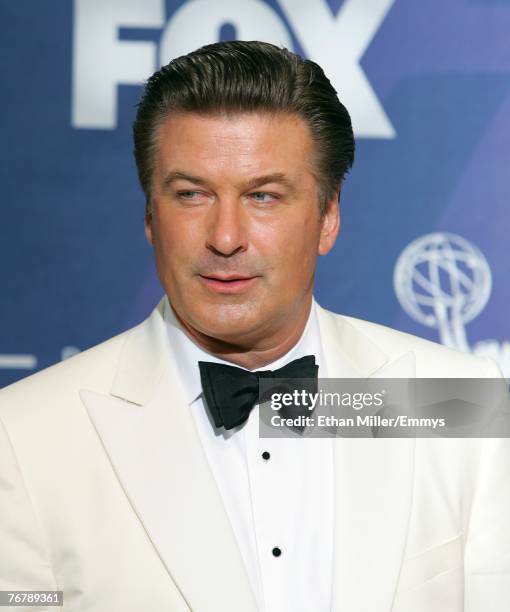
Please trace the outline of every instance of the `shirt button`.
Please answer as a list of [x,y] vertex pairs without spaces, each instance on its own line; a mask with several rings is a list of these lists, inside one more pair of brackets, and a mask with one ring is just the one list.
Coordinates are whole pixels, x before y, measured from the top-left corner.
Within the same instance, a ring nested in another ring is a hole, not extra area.
[[272,552],[273,556],[278,557],[280,556],[282,552],[280,548],[276,547],[275,546],[272,550]]
[[267,461],[270,457],[270,453],[268,451],[264,451],[262,454],[262,458]]

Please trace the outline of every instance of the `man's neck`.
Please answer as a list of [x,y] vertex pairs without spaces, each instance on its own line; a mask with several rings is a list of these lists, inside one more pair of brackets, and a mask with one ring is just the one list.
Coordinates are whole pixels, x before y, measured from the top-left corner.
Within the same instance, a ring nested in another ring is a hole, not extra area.
[[259,340],[254,340],[247,345],[229,342],[206,335],[190,326],[174,312],[184,331],[192,341],[208,352],[226,361],[250,370],[258,369],[276,361],[289,352],[299,342],[307,323],[312,305],[311,299],[305,308],[301,309],[292,320],[291,326],[288,319],[274,333]]

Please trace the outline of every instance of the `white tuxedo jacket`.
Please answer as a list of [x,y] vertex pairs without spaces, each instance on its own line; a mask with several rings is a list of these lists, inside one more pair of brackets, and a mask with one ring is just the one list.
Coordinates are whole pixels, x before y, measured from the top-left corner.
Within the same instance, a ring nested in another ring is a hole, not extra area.
[[[236,541],[178,381],[169,353],[161,304],[145,322],[119,336],[7,388],[0,393],[0,590],[64,590],[64,611],[79,612],[255,612],[256,605]],[[508,440],[400,439],[343,439],[335,440],[335,503],[333,611],[343,612],[510,612],[510,453]],[[501,375],[491,360],[471,356],[371,323],[317,309],[328,373],[333,376],[340,357],[358,376],[480,377]]]

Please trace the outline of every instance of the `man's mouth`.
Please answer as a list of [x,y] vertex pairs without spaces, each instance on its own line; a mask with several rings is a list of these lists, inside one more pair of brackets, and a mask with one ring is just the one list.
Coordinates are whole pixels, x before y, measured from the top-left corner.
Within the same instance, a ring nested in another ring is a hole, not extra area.
[[214,292],[231,294],[240,292],[250,287],[258,277],[256,276],[245,276],[237,274],[227,274],[223,275],[217,274],[212,274],[210,275],[199,275],[200,279],[205,286]]

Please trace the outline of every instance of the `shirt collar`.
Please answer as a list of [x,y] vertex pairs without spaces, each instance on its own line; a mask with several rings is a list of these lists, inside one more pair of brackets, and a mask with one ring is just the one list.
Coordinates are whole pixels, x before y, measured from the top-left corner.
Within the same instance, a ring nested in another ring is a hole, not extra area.
[[[208,352],[193,341],[184,331],[181,324],[176,317],[169,303],[168,298],[165,298],[164,311],[164,318],[169,340],[170,350],[176,364],[185,396],[189,404],[193,403],[202,393],[202,389],[198,361],[208,361],[230,365],[236,365]],[[306,355],[314,354],[319,367],[319,376],[325,377],[324,364],[315,300],[313,300],[309,316],[303,332],[297,343],[284,355],[273,362],[255,370],[273,370],[282,367],[291,361]]]

